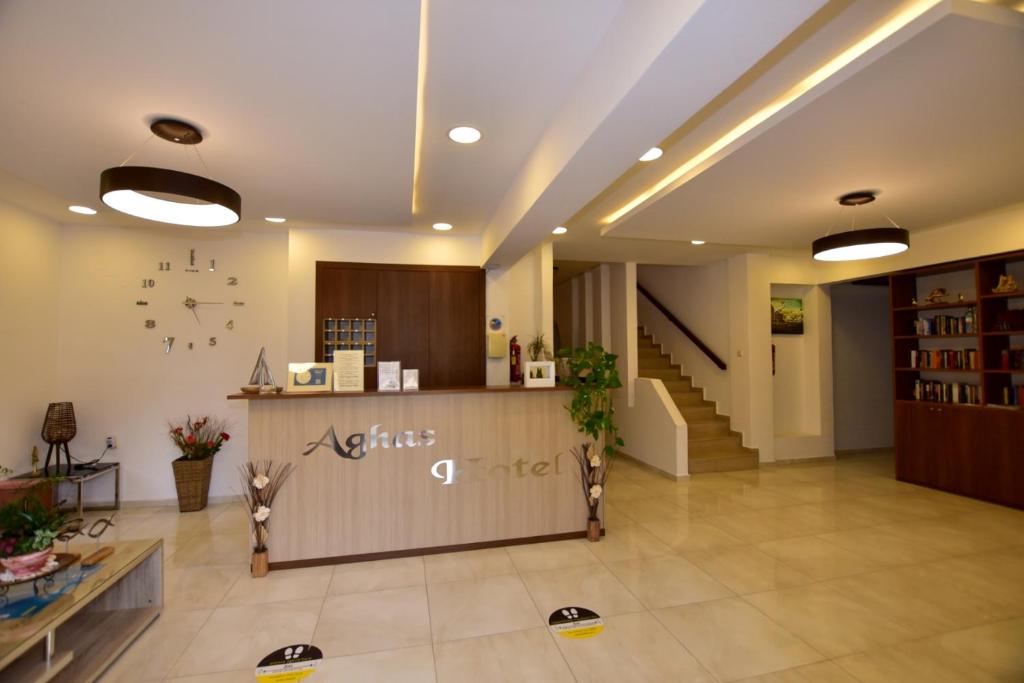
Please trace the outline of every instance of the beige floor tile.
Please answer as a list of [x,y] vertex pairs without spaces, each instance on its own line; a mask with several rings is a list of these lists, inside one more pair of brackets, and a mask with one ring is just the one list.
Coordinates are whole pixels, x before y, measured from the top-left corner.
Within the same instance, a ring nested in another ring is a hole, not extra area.
[[1024,618],[1017,618],[952,632],[934,637],[934,641],[941,647],[1004,681],[1024,681]]
[[243,572],[224,599],[222,605],[226,606],[258,604],[318,598],[323,598],[331,581],[332,567],[313,567],[302,569],[276,570],[261,578],[254,578],[247,572]]
[[826,533],[818,536],[822,540],[852,552],[881,566],[899,566],[941,559],[945,555],[928,547],[914,539],[909,539],[889,533],[877,528],[852,529]]
[[749,511],[749,508],[731,499],[727,495],[704,489],[691,489],[687,491],[683,491],[674,495],[677,504],[686,508],[691,519],[715,515],[740,513]]
[[655,497],[617,501],[614,506],[623,514],[635,522],[652,522],[664,520],[675,520],[688,518],[689,514],[685,508],[678,505],[673,497]]
[[578,681],[588,683],[663,682],[711,683],[715,680],[649,612],[608,617],[604,631],[596,637],[579,640],[557,637],[556,642]]
[[540,611],[542,618],[546,618],[557,609],[567,606],[582,606],[592,610],[603,616],[644,610],[643,606],[608,569],[601,565],[589,566],[523,573],[521,577]]
[[614,503],[637,498],[646,498],[650,497],[651,493],[641,485],[624,478],[615,477],[608,480],[608,491],[607,495],[608,499]]
[[833,662],[822,662],[793,668],[750,678],[743,679],[742,683],[858,683],[858,681]]
[[333,569],[333,577],[330,581],[328,595],[336,595],[376,591],[403,587],[421,586],[425,583],[424,574],[424,557],[409,557],[375,561],[336,565]]
[[427,583],[437,583],[510,574],[515,574],[516,570],[506,549],[502,548],[492,548],[479,550],[424,556],[426,579]]
[[[254,674],[255,666],[247,669],[191,676],[177,677],[165,679],[166,683],[252,683],[254,679]],[[101,679],[101,683],[105,683],[106,679]]]
[[930,498],[924,493],[925,489],[915,487],[916,491],[905,493],[886,495],[870,495],[858,499],[859,503],[867,509],[890,510],[902,514],[906,517],[931,518],[942,517],[962,512],[962,509],[946,500],[938,500]]
[[908,681],[927,681],[931,683],[985,683],[989,681],[995,683],[998,679],[970,663],[945,650],[932,640],[910,642],[838,658],[835,662],[863,683],[904,683]]
[[428,585],[431,625],[435,641],[446,641],[525,629],[546,625],[519,575],[500,576]]
[[772,492],[756,486],[744,486],[740,491],[728,494],[727,499],[748,508],[756,510],[779,507],[796,504],[798,502],[776,492]]
[[693,553],[684,553],[685,557],[735,593],[740,594],[760,592],[803,585],[813,582],[811,578],[752,546],[739,547]]
[[698,661],[721,681],[729,681],[821,661],[824,657],[805,643],[768,618],[758,610],[738,597],[658,610],[654,612],[656,617],[687,649]]
[[1024,575],[1024,546],[971,555],[956,557],[927,565],[939,573],[946,572],[954,574],[961,583],[970,589],[973,594],[999,604],[1006,608],[992,617],[1002,616],[1007,617],[1024,615],[1024,583],[1021,579]]
[[1014,545],[1012,538],[984,525],[979,525],[967,515],[961,514],[936,519],[922,520],[886,525],[879,527],[883,531],[918,542],[942,553],[950,555],[972,554]]
[[606,533],[599,542],[589,544],[588,548],[599,560],[606,562],[657,556],[673,553],[673,549],[658,539],[640,525],[634,524],[622,524],[606,529]]
[[474,638],[436,643],[435,648],[438,683],[477,683],[481,681],[499,681],[541,683],[573,682],[575,680],[546,627]]
[[217,607],[237,580],[243,576],[244,570],[237,567],[211,566],[213,567],[191,567],[179,569],[167,569],[164,574],[164,610],[174,610],[211,609]]
[[430,643],[430,616],[424,587],[419,586],[373,592],[330,596],[325,600],[313,641],[327,656],[339,656],[425,645]]
[[970,583],[960,580],[955,572],[941,569],[933,563],[925,565],[915,565],[832,580],[826,584],[872,612],[900,625],[918,638],[976,625],[992,619],[1009,616],[1002,611],[1003,606],[989,597],[979,594]]
[[[249,606],[223,607],[214,610],[172,670],[172,676],[184,676],[254,668],[261,658],[286,644],[311,642],[323,601],[318,599]],[[190,611],[170,614],[191,614]]]
[[910,639],[914,635],[911,631],[889,620],[836,590],[821,584],[747,595],[742,598],[759,609],[774,621],[826,656],[835,657]]
[[862,556],[816,537],[800,537],[766,542],[756,545],[758,549],[817,581],[867,572],[879,568],[877,564]]
[[588,542],[583,539],[511,546],[506,549],[511,559],[518,571],[537,571],[567,567],[580,566],[599,563],[598,559],[588,549]]
[[[430,645],[414,647],[325,659],[311,680],[327,683],[350,681],[364,683],[432,683],[436,680],[433,651]],[[253,676],[250,672],[250,683]]]
[[652,609],[733,596],[732,592],[686,559],[675,555],[616,562],[606,564],[612,573],[646,606]]
[[776,508],[770,508],[756,511],[748,510],[738,513],[704,517],[702,521],[740,539],[745,543],[753,543],[807,534],[806,530],[792,523],[784,510]]
[[659,540],[680,552],[698,551],[739,546],[746,544],[743,540],[732,534],[728,533],[709,523],[704,519],[693,519],[689,520],[667,520],[643,524],[641,526]]
[[145,681],[160,681],[170,674],[175,663],[200,631],[212,613],[209,609],[188,611],[165,612],[125,651],[107,671],[102,678],[103,683],[139,683]]
[[[223,565],[248,566],[251,558],[251,549],[248,536],[243,533],[226,535],[199,535],[189,538],[187,543],[180,543],[169,563],[171,567],[205,566]],[[271,549],[271,562],[273,557]]]

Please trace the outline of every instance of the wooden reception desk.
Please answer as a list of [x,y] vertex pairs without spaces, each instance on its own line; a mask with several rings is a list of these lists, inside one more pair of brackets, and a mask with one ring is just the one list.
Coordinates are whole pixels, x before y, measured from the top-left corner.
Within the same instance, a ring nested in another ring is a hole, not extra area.
[[271,569],[348,562],[585,536],[587,512],[579,481],[578,467],[569,449],[583,441],[564,408],[571,396],[565,388],[527,390],[519,387],[482,387],[395,393],[379,392],[260,395],[236,394],[227,398],[249,400],[249,459],[294,463],[297,468],[279,494],[271,515],[269,552]]

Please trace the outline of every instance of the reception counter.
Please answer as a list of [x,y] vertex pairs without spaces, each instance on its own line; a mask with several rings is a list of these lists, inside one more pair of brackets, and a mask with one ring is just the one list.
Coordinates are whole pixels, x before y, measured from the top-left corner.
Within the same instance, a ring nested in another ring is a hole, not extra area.
[[571,393],[561,388],[480,387],[410,392],[309,393],[267,395],[235,394],[227,398],[249,401],[249,459],[293,463],[298,466],[277,497],[271,516],[269,552],[271,569],[379,559],[585,536],[587,513],[576,463],[570,451],[582,441],[565,408]]

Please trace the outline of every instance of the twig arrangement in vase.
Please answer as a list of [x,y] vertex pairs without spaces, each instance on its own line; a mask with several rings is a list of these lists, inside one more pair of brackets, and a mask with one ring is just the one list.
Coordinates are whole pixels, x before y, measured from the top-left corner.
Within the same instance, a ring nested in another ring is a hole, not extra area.
[[[579,465],[581,482],[588,509],[587,537],[591,541],[599,541],[601,526],[597,511],[610,469],[611,459],[617,449],[624,446],[624,441],[618,435],[618,429],[614,421],[614,410],[611,391],[622,386],[616,367],[616,355],[606,352],[600,345],[590,342],[586,347],[561,351],[559,355],[568,355],[569,372],[564,383],[574,391],[571,403],[566,407],[578,430],[591,440],[583,443],[579,449],[571,449]],[[599,445],[603,436],[604,446]]]
[[243,486],[242,501],[247,508],[252,535],[253,551],[251,562],[251,573],[253,577],[265,577],[269,570],[267,542],[269,538],[269,522],[273,501],[283,485],[294,469],[295,465],[288,463],[275,465],[272,460],[249,462],[239,468]]

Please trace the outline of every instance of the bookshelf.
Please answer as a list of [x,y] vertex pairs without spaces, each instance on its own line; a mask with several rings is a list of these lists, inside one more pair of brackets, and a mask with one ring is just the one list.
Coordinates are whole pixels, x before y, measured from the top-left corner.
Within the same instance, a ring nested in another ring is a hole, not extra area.
[[[890,287],[897,478],[1014,507],[1024,507],[1024,407],[1024,291],[993,293],[1002,275],[1012,275],[1024,289],[1024,251],[892,273]],[[945,289],[945,295],[930,300],[929,295],[938,288]]]

